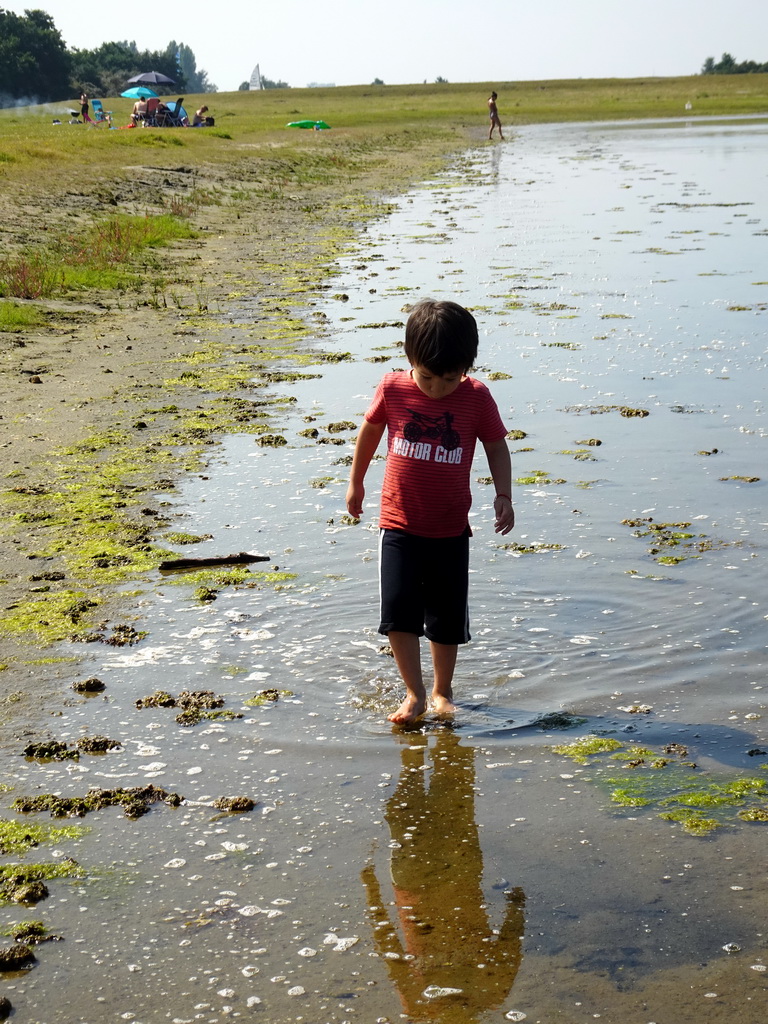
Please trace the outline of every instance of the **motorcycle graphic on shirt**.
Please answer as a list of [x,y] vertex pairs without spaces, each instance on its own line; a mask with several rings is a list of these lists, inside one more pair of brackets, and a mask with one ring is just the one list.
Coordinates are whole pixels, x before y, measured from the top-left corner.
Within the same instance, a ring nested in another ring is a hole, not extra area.
[[404,425],[403,435],[406,440],[412,443],[418,443],[424,438],[437,439],[444,450],[450,452],[456,450],[460,445],[461,441],[459,433],[453,429],[453,414],[447,411],[437,417],[432,417],[409,408],[408,411],[412,418]]

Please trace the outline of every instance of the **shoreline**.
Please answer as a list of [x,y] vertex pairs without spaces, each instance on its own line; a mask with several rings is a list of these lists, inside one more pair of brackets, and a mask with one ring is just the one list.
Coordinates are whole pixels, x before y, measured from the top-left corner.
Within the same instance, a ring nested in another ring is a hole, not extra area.
[[[6,684],[0,727],[3,731],[29,716],[39,717],[40,705],[72,678],[78,661],[57,659],[44,630],[17,632],[12,616],[31,602],[41,603],[72,591],[95,603],[82,618],[102,630],[112,628],[115,615],[134,621],[127,597],[117,592],[116,583],[141,578],[135,570],[124,574],[80,572],[73,566],[74,547],[59,536],[65,528],[38,510],[50,494],[80,485],[106,459],[127,468],[115,485],[127,494],[119,515],[147,547],[148,536],[162,519],[158,498],[185,474],[206,464],[206,449],[233,427],[221,414],[205,425],[204,437],[188,425],[227,392],[233,395],[266,366],[295,363],[297,343],[322,350],[323,325],[311,319],[311,306],[333,264],[367,222],[387,212],[386,201],[427,176],[457,153],[480,143],[483,137],[457,132],[423,137],[418,148],[381,147],[373,164],[341,185],[309,184],[261,203],[253,193],[247,203],[198,206],[189,218],[198,236],[163,251],[164,262],[187,296],[185,308],[153,304],[143,295],[131,306],[109,294],[32,304],[51,313],[46,327],[0,335],[4,371],[0,378],[0,445],[7,461],[2,501],[6,527],[0,540],[3,562],[3,619],[0,623],[0,676]],[[43,241],[53,216],[51,196],[39,194],[36,216],[30,221],[30,192],[13,212],[7,195],[0,195],[8,233],[23,232],[27,240]],[[115,179],[78,195],[95,212],[129,212],[136,202],[132,187],[113,205],[124,184]],[[260,312],[247,333],[234,320],[238,297],[249,292],[258,297]],[[247,192],[258,156],[229,169],[227,188]],[[195,167],[193,187],[199,190],[221,182],[220,167]],[[157,465],[145,456],[153,441],[166,446]],[[82,459],[108,435],[121,440]],[[179,434],[178,419],[183,418],[182,443],[169,450],[167,440]],[[168,169],[155,168],[155,177],[168,177]],[[192,387],[185,386],[184,375],[195,378]],[[148,542],[162,545],[162,534]]]

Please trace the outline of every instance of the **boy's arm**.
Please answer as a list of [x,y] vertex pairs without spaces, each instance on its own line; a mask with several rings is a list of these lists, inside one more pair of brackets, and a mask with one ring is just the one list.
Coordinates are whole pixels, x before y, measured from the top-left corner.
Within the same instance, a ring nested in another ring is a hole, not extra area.
[[349,514],[355,518],[360,518],[363,510],[362,504],[365,493],[363,482],[366,473],[380,441],[385,429],[385,423],[376,424],[364,419],[357,438],[346,498],[346,503]]
[[496,491],[496,497],[494,501],[495,521],[495,532],[505,535],[515,526],[515,515],[511,497],[511,462],[506,439],[503,438],[497,441],[483,442],[489,467]]

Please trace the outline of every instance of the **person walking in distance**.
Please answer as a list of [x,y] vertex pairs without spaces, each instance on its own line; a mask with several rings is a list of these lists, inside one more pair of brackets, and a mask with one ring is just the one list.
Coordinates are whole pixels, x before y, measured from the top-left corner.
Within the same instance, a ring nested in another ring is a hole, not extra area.
[[496,101],[497,101],[497,93],[493,91],[487,102],[489,111],[490,123],[489,140],[492,139],[494,128],[498,129],[500,139],[504,139]]

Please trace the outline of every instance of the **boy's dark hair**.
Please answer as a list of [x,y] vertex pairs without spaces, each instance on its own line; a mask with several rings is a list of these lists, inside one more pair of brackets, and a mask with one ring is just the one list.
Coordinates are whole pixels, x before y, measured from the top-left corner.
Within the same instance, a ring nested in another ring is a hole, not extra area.
[[476,321],[470,312],[456,303],[449,301],[423,300],[413,307],[405,327],[405,353],[411,365],[420,366],[439,376],[453,372],[465,373],[473,366],[478,350],[478,331]]

